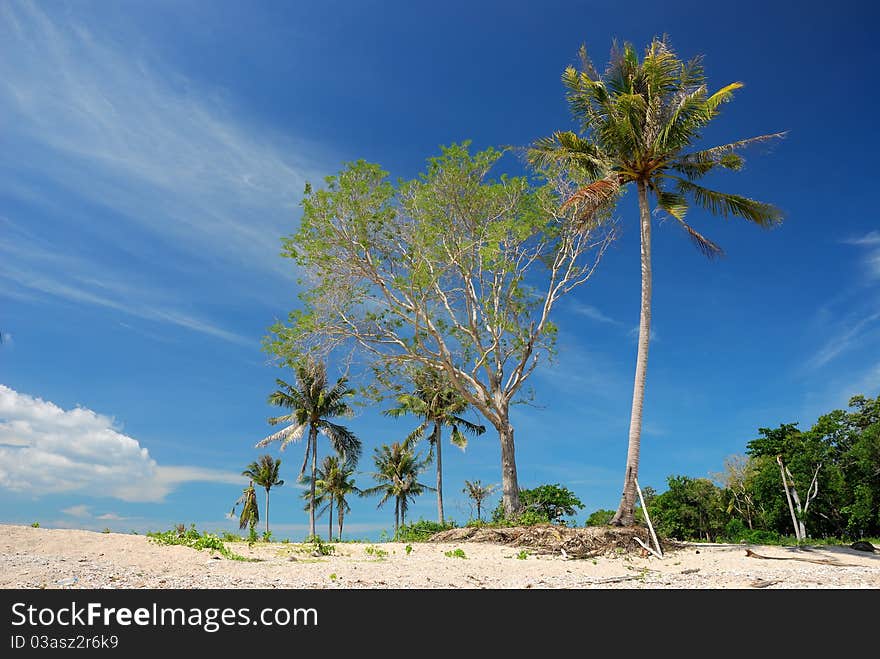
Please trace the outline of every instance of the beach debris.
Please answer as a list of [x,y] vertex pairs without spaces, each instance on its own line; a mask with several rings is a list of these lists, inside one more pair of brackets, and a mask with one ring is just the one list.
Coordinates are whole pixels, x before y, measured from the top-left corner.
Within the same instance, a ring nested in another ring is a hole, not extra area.
[[786,556],[782,557],[776,556],[768,556],[760,555],[746,548],[746,556],[748,557],[766,560],[794,560],[819,564],[837,566],[862,567],[858,564],[844,563],[831,559],[810,558],[794,556]]
[[877,550],[870,542],[864,541],[855,541],[850,546],[851,548],[859,551],[874,552]]
[[685,569],[680,572],[680,574],[694,574],[700,571],[700,568],[691,568],[689,569]]
[[78,582],[78,577],[68,577],[70,578],[65,578],[57,581],[56,584],[63,587],[72,586]]
[[[545,524],[525,527],[462,527],[440,532],[432,536],[428,541],[442,543],[479,542],[499,544],[514,547],[528,547],[537,559],[539,554],[560,556],[567,560],[592,558],[608,554],[640,553],[643,549],[636,537],[646,544],[651,541],[645,527],[568,527]],[[668,547],[678,548],[672,541],[664,541]]]
[[754,588],[766,588],[775,584],[780,583],[781,580],[767,580],[758,578],[749,585]]

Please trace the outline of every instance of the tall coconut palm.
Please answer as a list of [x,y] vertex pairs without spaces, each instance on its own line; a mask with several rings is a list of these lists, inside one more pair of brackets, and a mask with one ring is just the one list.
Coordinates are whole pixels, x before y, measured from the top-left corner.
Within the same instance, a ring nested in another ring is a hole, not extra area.
[[[338,539],[342,537],[345,514],[351,510],[346,497],[352,494],[360,494],[361,490],[356,486],[352,477],[356,466],[350,461],[341,460],[339,456],[326,456],[316,471],[317,480],[315,486],[316,495],[315,499],[319,517],[325,512],[329,512],[328,538],[332,540],[333,518],[333,507],[337,511]],[[309,509],[309,493],[305,492],[302,497],[307,500],[305,510]],[[310,483],[310,477],[305,477],[305,482]]]
[[317,464],[317,438],[319,432],[328,438],[334,451],[355,463],[361,453],[361,441],[346,427],[333,423],[330,419],[351,413],[351,409],[345,399],[354,394],[353,390],[347,387],[347,378],[339,378],[333,386],[328,388],[326,369],[323,363],[308,361],[295,366],[296,384],[292,386],[280,379],[275,380],[280,388],[271,394],[268,399],[270,404],[290,409],[292,413],[268,419],[269,424],[288,423],[286,427],[258,442],[256,447],[263,447],[274,441],[280,441],[282,451],[292,442],[299,441],[308,428],[308,439],[304,459],[298,476],[301,481],[311,455],[310,506],[309,510],[310,528],[310,537],[315,537],[315,491]]
[[284,481],[278,479],[281,459],[276,460],[269,455],[261,455],[257,461],[251,463],[242,473],[243,476],[249,477],[252,481],[266,490],[266,499],[265,512],[266,530],[267,538],[270,531],[269,526],[269,496],[271,488],[283,486]]
[[465,480],[465,487],[462,491],[475,503],[477,514],[477,520],[481,522],[481,509],[483,501],[489,497],[496,489],[497,485],[489,485],[483,486],[480,480],[471,481]]
[[253,530],[256,524],[259,520],[259,515],[255,490],[253,486],[253,481],[249,481],[249,485],[244,489],[242,494],[233,506],[232,510],[230,511],[229,516],[234,518],[235,514],[235,508],[241,504],[241,509],[239,517],[239,529],[243,529],[249,526]]
[[611,523],[626,526],[633,524],[651,319],[652,274],[651,255],[651,195],[657,207],[675,220],[706,257],[722,254],[721,248],[685,221],[686,212],[692,203],[722,217],[737,216],[761,227],[771,227],[782,219],[781,211],[774,206],[739,195],[717,192],[696,182],[717,169],[739,170],[743,167],[742,149],[784,136],[784,132],[758,136],[709,148],[694,148],[702,129],[718,115],[721,107],[743,83],[735,82],[709,94],[700,57],[686,62],[679,59],[664,39],[654,38],[641,60],[631,44],[613,50],[608,68],[600,76],[581,47],[581,70],[568,66],[562,76],[572,114],[580,122],[581,134],[559,131],[534,143],[526,155],[531,163],[540,167],[563,168],[579,187],[564,204],[581,221],[591,218],[598,209],[614,203],[625,186],[633,183],[637,189],[640,220],[642,286],[638,343],[624,484],[621,502]]
[[407,441],[419,441],[430,426],[431,430],[429,437],[430,448],[428,460],[432,458],[436,450],[436,488],[438,512],[438,520],[442,525],[444,521],[442,467],[442,430],[444,426],[451,428],[450,441],[456,446],[464,450],[468,444],[464,432],[474,435],[479,435],[485,433],[485,427],[468,421],[459,415],[467,410],[469,405],[441,373],[436,370],[426,368],[415,372],[412,377],[414,388],[412,392],[399,395],[397,407],[388,410],[383,413],[396,418],[406,415],[411,415],[422,418],[422,423],[408,436]]
[[390,445],[384,444],[374,450],[374,463],[377,470],[371,475],[380,484],[362,491],[362,496],[381,495],[378,507],[382,507],[391,497],[395,499],[395,539],[398,535],[400,524],[405,524],[409,503],[426,490],[430,491],[435,489],[418,481],[419,475],[427,468],[429,461],[416,453],[409,442],[400,443],[396,442]]

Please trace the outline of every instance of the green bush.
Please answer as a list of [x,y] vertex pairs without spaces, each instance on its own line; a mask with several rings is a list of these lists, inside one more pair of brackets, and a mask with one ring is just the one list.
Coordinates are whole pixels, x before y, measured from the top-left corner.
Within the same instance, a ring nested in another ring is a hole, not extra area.
[[585,525],[586,527],[597,526],[604,526],[608,525],[615,514],[615,510],[599,509],[590,514],[586,521]]
[[567,488],[556,484],[546,484],[530,489],[520,489],[520,501],[522,508],[518,515],[507,517],[501,500],[492,513],[492,524],[499,526],[529,526],[552,523],[561,525],[565,525],[565,516],[572,516],[576,514],[576,509],[582,509],[584,505],[576,495]]
[[148,532],[147,535],[150,540],[159,544],[170,545],[182,545],[198,550],[206,549],[216,551],[221,555],[232,560],[251,561],[256,560],[243,557],[230,551],[218,536],[208,533],[199,533],[193,523],[188,530],[183,525],[179,525],[174,529],[163,532]]
[[451,529],[456,527],[455,522],[450,521],[443,524],[428,520],[421,519],[416,522],[400,526],[397,534],[396,541],[403,542],[422,542],[427,541],[430,537],[436,533]]

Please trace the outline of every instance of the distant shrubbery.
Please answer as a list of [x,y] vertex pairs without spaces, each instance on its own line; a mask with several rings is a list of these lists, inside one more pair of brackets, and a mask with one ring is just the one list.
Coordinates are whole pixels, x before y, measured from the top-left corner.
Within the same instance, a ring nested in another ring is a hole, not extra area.
[[455,522],[451,521],[441,524],[437,522],[421,519],[416,522],[401,525],[395,540],[401,542],[422,542],[427,540],[436,533],[457,527]]

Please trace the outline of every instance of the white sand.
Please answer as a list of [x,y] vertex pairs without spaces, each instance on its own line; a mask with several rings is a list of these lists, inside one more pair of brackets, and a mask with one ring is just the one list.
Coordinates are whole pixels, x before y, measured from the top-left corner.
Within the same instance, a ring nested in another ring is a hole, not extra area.
[[[5,588],[424,588],[605,588],[738,589],[744,588],[851,589],[880,589],[880,553],[865,553],[845,547],[825,547],[802,550],[771,546],[749,546],[757,555],[829,561],[834,564],[821,564],[799,560],[762,560],[746,556],[746,546],[710,545],[692,546],[666,554],[664,558],[615,555],[582,560],[566,560],[561,556],[531,555],[523,561],[516,557],[521,549],[494,544],[465,542],[456,544],[413,543],[409,555],[402,543],[336,543],[334,556],[312,557],[304,545],[276,543],[262,544],[231,543],[227,546],[240,555],[264,559],[253,563],[212,557],[210,552],[151,543],[146,536],[0,525],[0,587]],[[447,557],[444,553],[461,548],[467,558]],[[370,546],[388,553],[379,558],[366,552]]]

